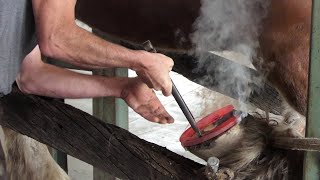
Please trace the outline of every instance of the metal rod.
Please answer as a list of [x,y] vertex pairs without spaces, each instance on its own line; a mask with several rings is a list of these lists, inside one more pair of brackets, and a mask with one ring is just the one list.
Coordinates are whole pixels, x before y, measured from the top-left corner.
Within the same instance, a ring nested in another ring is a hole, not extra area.
[[202,136],[200,131],[196,124],[196,122],[193,116],[185,102],[179,92],[174,83],[172,81],[172,94],[182,111],[189,123],[198,136],[199,137],[201,137]]
[[[197,128],[196,122],[192,114],[182,97],[175,85],[173,81],[171,79],[172,83],[172,94],[179,106],[185,116],[192,128],[196,133],[199,136],[197,137],[202,137],[201,132],[198,127]],[[149,40],[145,42],[144,41],[143,46],[146,51],[156,53],[156,51],[151,42]]]
[[[310,52],[309,75],[309,84],[308,103],[308,107],[306,136],[309,137],[320,138],[320,120],[319,122],[320,114],[320,75],[319,71],[320,67],[320,0],[313,0],[312,7],[312,22],[311,37]],[[304,174],[303,180],[312,180],[319,179],[320,169],[320,152],[305,152],[304,169]]]

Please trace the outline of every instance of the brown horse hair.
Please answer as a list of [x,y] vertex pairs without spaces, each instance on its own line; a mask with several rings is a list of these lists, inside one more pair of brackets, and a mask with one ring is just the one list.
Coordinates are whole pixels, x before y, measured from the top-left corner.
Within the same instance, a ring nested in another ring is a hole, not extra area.
[[267,179],[278,179],[276,180],[288,179],[288,168],[289,164],[286,150],[277,149],[273,148],[271,144],[271,140],[272,136],[276,134],[273,127],[269,125],[268,121],[264,118],[257,114],[257,115],[247,117],[244,121],[240,126],[243,126],[244,133],[243,138],[241,142],[238,147],[233,150],[229,153],[220,158],[221,166],[233,170],[235,177],[233,178],[239,180],[250,179],[262,180]]

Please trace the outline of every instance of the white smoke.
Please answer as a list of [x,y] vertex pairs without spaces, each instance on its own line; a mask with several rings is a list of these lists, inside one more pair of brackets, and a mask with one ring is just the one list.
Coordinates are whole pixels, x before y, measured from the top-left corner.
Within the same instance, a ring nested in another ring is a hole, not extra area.
[[[257,56],[257,51],[259,47],[259,43],[258,39],[261,31],[263,19],[266,17],[269,4],[269,0],[202,0],[202,5],[200,15],[194,24],[194,32],[191,38],[195,46],[196,51],[199,56],[199,68],[205,68],[209,70],[208,68],[220,68],[218,74],[214,74],[207,76],[219,81],[223,82],[220,89],[226,88],[226,91],[233,91],[238,94],[242,102],[246,101],[252,91],[248,85],[249,84],[258,82],[256,77],[251,77],[249,72],[241,66],[216,67],[208,66],[207,58],[202,56],[201,52],[226,50],[235,51],[242,54],[248,62],[252,62]],[[235,89],[227,89],[231,84],[234,85]],[[247,108],[243,107],[243,111]]]

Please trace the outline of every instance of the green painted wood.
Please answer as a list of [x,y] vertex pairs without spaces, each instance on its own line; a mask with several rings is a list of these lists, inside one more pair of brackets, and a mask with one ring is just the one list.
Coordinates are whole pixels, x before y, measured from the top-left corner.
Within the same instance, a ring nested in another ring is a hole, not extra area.
[[[117,112],[115,118],[116,119],[115,124],[116,125],[123,128],[124,129],[128,130],[129,128],[129,117],[128,106],[125,102],[125,101],[119,98],[115,98],[115,112]],[[115,72],[115,75],[118,77],[128,77],[128,69],[126,68],[117,68]]]
[[66,173],[68,173],[68,169],[67,154],[57,150],[53,148],[52,148],[50,152],[53,158]]
[[[125,129],[128,129],[128,107],[126,103],[122,99],[111,97],[105,97],[101,98],[93,98],[93,115],[106,122],[112,124],[116,125]],[[93,70],[93,75],[97,75],[109,77],[128,77],[128,69],[124,68],[115,68],[113,69],[97,70]],[[93,174],[94,180],[114,180],[118,178],[116,178],[101,170],[97,168],[93,168]],[[91,31],[96,35],[103,38],[116,43],[115,41],[105,34],[104,34],[94,29]]]
[[[125,102],[121,99],[112,97],[105,97],[101,98],[94,98],[93,101],[93,115],[98,118],[104,121],[105,122],[116,125],[125,129],[128,129],[128,107]],[[99,70],[95,70],[93,71],[93,75],[97,75],[111,77],[117,76],[118,77],[127,77],[128,75],[128,70],[123,68],[115,68],[117,69]],[[94,180],[113,180],[117,178],[111,176],[107,173],[96,168],[94,168],[93,172]]]
[[[309,137],[315,137],[320,138],[320,70],[320,11],[320,0],[313,0],[312,15],[312,26],[311,43],[310,58],[309,87],[308,108],[306,136]],[[304,169],[304,180],[315,180],[320,179],[320,153],[314,152],[308,152],[305,154]]]
[[[63,170],[67,173],[68,173],[68,167],[67,154],[50,147],[48,147],[49,151],[53,158]],[[64,99],[58,99],[62,101],[60,102],[64,102]]]
[[[112,124],[114,124],[125,129],[128,129],[128,107],[125,102],[121,99],[120,98],[108,97],[105,97],[101,98],[94,98],[93,101],[93,115],[106,122]],[[117,69],[99,70],[95,70],[93,71],[93,75],[97,75],[109,77],[127,77],[128,75],[128,70],[124,68],[115,68]]]

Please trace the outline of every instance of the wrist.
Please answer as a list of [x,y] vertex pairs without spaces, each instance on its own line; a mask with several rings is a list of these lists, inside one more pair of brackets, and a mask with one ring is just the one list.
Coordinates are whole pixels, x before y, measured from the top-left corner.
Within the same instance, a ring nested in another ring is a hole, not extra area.
[[125,83],[123,85],[121,89],[120,96],[118,97],[124,100],[127,98],[130,92],[130,87],[134,86],[135,80],[137,78],[127,78]]
[[119,84],[119,90],[117,95],[115,96],[118,98],[122,98],[123,100],[124,96],[124,93],[129,85],[131,81],[132,78],[122,78],[118,80]]
[[132,66],[133,67],[129,68],[137,72],[139,71],[143,71],[149,67],[150,65],[150,53],[146,51],[140,50],[139,51],[135,51],[134,62],[133,64],[132,62]]
[[102,96],[110,96],[118,98],[122,98],[122,94],[124,89],[128,86],[130,78],[119,77],[107,78],[103,77],[103,81],[102,82],[104,86],[104,92],[107,93]]

